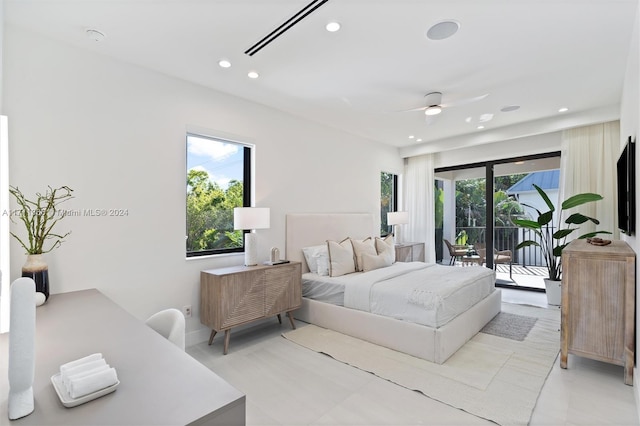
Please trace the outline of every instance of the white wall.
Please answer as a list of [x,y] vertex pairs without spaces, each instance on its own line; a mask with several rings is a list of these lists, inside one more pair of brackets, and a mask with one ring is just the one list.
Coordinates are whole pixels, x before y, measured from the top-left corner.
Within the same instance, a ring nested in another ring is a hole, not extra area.
[[[266,261],[270,247],[277,246],[284,252],[286,212],[379,212],[380,171],[402,173],[403,163],[396,150],[221,93],[80,50],[7,25],[5,35],[3,104],[10,121],[10,183],[29,193],[46,189],[46,185],[72,187],[76,198],[66,206],[71,209],[129,209],[126,217],[69,217],[60,223],[59,231],[73,230],[64,246],[48,255],[52,294],[96,287],[141,320],[162,308],[192,305],[194,317],[187,323],[188,343],[203,340],[209,333],[199,322],[199,270],[243,263],[243,254],[185,260],[185,129],[189,126],[204,128],[256,144],[255,191],[256,206],[271,207],[271,229],[258,231],[259,257]],[[14,240],[11,247],[13,279],[19,275],[24,256]]]
[[[0,216],[0,271],[3,273],[0,276],[0,333],[7,332],[9,325],[9,309],[10,270],[9,235],[8,231],[10,223],[7,217]],[[0,212],[8,208],[8,134],[7,130],[8,126],[8,121],[6,116],[0,115]],[[4,25],[4,0],[0,0],[0,76],[2,73]],[[0,79],[0,114],[2,114],[2,79]]]
[[[435,168],[445,167],[489,161],[509,158],[517,156],[524,156],[551,152],[560,151],[561,147],[561,140],[562,132],[554,132],[506,140],[474,146],[469,146],[462,148],[443,151],[434,154]],[[484,170],[481,170],[482,176],[484,178]]]
[[[628,136],[632,136],[638,141],[640,122],[640,87],[639,83],[640,73],[640,11],[637,11],[634,29],[629,53],[621,103],[620,135],[621,135],[620,151],[622,151]],[[638,379],[639,370],[635,367],[634,372],[634,388],[636,399],[636,406],[640,418],[640,382]],[[640,247],[637,236],[627,236],[621,233],[620,238],[626,241],[634,250],[636,254],[640,253]],[[640,342],[640,315],[636,314],[636,342]],[[640,304],[640,291],[636,290],[636,312]],[[636,165],[640,165],[640,150],[636,147]],[[639,265],[640,261],[636,259],[636,282],[639,276]],[[636,174],[636,188],[640,188],[640,174]],[[639,200],[636,198],[636,211],[639,212],[638,207]],[[636,216],[636,221],[640,220],[640,217]],[[636,352],[639,350],[637,344]],[[639,358],[636,354],[636,360]],[[640,7],[640,0],[638,4]]]

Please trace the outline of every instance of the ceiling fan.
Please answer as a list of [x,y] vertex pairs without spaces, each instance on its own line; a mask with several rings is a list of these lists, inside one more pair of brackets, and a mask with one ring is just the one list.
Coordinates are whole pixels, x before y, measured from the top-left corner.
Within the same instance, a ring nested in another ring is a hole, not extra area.
[[408,112],[415,111],[424,111],[428,123],[431,123],[434,117],[442,112],[443,109],[453,107],[464,105],[484,99],[489,95],[488,93],[475,97],[462,99],[446,103],[442,103],[442,92],[432,92],[425,95],[425,100],[426,106],[408,110]]

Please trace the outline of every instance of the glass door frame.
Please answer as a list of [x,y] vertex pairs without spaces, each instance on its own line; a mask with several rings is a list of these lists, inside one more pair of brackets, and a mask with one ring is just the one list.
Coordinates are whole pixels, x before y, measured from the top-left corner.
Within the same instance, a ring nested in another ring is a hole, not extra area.
[[[561,157],[561,151],[554,151],[552,152],[520,156],[474,163],[470,163],[456,166],[442,167],[434,169],[434,174],[476,168],[484,168],[486,181],[485,186],[485,200],[493,200],[494,188],[494,168],[496,165],[550,158]],[[493,237],[486,239],[486,253],[493,253],[494,249],[494,226],[495,218],[494,203],[486,201],[486,217],[492,220],[486,219],[485,230],[485,235]],[[486,267],[493,269],[493,256],[486,256]],[[440,243],[436,241],[436,244]]]

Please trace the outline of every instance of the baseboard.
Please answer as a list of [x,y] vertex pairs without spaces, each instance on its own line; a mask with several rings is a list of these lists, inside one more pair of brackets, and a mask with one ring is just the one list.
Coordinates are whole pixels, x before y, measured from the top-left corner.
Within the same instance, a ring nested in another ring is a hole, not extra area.
[[211,331],[211,330],[205,327],[202,327],[197,330],[191,331],[186,333],[185,338],[185,346],[187,347],[195,345],[203,342],[208,341]]

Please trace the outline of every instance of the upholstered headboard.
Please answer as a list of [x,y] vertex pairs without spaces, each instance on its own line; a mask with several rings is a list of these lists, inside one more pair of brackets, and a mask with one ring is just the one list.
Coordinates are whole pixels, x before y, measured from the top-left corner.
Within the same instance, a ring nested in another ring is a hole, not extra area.
[[340,241],[347,237],[362,239],[368,237],[379,235],[379,230],[375,229],[373,214],[366,213],[306,213],[302,214],[286,214],[286,259],[293,261],[301,261],[303,274],[309,271],[302,252],[302,248],[322,244],[329,240]]

